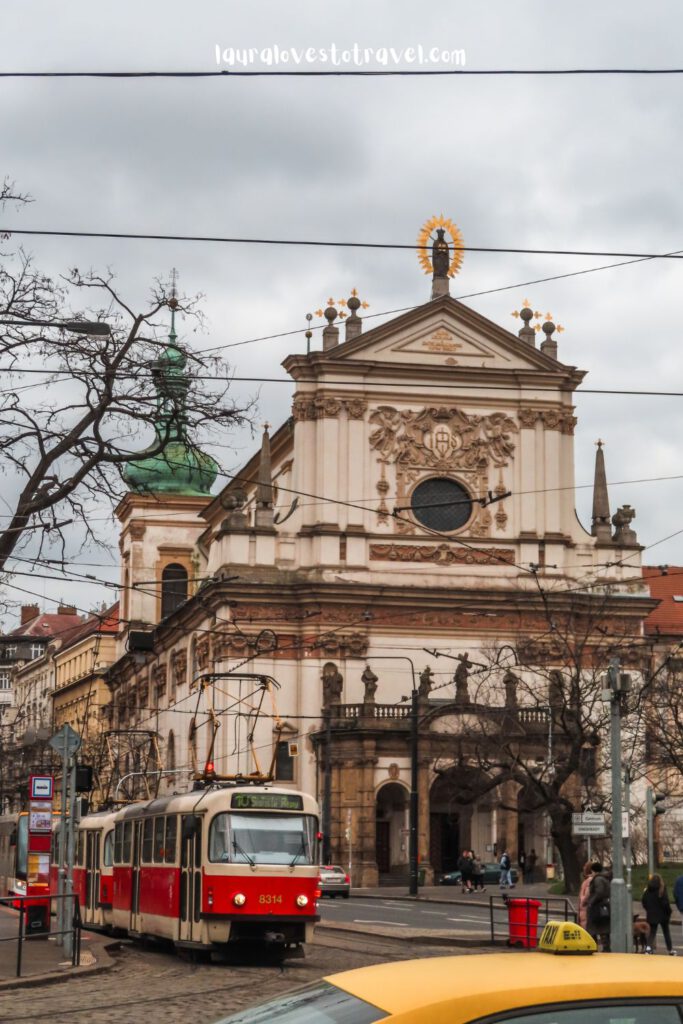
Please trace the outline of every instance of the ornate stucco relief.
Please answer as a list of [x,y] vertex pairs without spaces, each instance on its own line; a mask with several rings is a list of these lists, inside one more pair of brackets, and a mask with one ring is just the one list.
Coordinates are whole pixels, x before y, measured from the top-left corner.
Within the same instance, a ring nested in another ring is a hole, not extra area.
[[490,550],[483,550],[455,547],[446,544],[434,545],[411,545],[388,543],[386,544],[370,544],[370,561],[427,562],[446,566],[456,564],[469,565],[514,564],[514,552],[506,549],[491,548]]
[[[486,493],[491,485],[489,481],[490,468],[507,466],[515,448],[512,437],[519,429],[514,420],[501,411],[485,415],[469,415],[457,408],[426,407],[419,411],[399,410],[390,406],[381,406],[370,413],[370,445],[378,454],[383,473],[377,487],[383,499],[377,514],[379,525],[387,525],[387,518],[382,491],[386,482],[385,465],[395,465],[397,502],[404,503],[410,488],[426,473],[457,474],[466,479],[473,497]],[[494,519],[489,511],[475,504],[472,518],[467,526],[467,533],[477,537],[489,537]],[[394,532],[407,535],[414,534],[418,529],[408,516],[394,517]],[[499,519],[496,523],[501,530],[507,522]]]
[[560,430],[562,434],[573,435],[577,421],[571,409],[564,408],[548,409],[541,409],[530,407],[522,407],[519,411],[519,419],[521,428],[534,428],[537,422],[541,422],[546,430]]
[[344,410],[350,419],[362,419],[367,409],[367,402],[360,398],[351,398],[343,399],[332,396],[319,396],[309,397],[297,396],[293,402],[292,411],[293,418],[298,421],[315,420],[323,418],[336,418]]

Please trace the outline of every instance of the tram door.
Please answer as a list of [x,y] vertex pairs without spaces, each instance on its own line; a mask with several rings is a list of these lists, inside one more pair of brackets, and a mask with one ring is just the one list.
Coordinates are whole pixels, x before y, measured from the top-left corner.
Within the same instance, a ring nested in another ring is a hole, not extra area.
[[86,923],[97,923],[99,919],[98,909],[99,905],[100,879],[100,853],[101,835],[99,831],[89,829],[86,833],[86,856],[85,919]]
[[180,909],[179,940],[196,941],[200,940],[201,883],[202,819],[196,815],[182,815],[181,821]]
[[131,823],[133,827],[132,846],[131,898],[130,930],[136,932],[140,930],[140,868],[142,845],[142,834],[143,820],[135,820]]

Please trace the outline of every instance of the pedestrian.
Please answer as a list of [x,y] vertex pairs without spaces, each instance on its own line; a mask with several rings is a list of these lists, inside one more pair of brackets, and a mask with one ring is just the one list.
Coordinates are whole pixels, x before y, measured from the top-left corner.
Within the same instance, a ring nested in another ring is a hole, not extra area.
[[500,872],[500,879],[499,884],[501,889],[510,888],[514,888],[511,873],[511,859],[506,848],[501,856],[499,864]]
[[646,919],[650,929],[649,943],[646,949],[646,953],[653,953],[656,948],[656,942],[657,928],[661,927],[667,949],[670,955],[677,955],[673,948],[669,924],[671,915],[671,906],[665,885],[660,875],[654,873],[649,880],[641,901],[646,913]]
[[602,864],[595,862],[591,865],[592,875],[589,885],[587,913],[587,930],[597,943],[601,942],[603,951],[610,952],[610,886],[607,878],[603,872]]
[[580,887],[578,902],[578,922],[583,928],[587,929],[588,921],[588,913],[589,891],[590,884],[593,874],[591,862],[586,862],[583,867],[583,880]]
[[478,890],[482,892],[486,891],[484,884],[484,866],[481,860],[477,857],[476,853],[472,852],[473,874],[473,885],[475,893]]
[[676,878],[674,885],[673,894],[674,901],[678,910],[681,915],[681,921],[683,927],[683,875],[681,875]]
[[526,883],[527,879],[526,874],[526,856],[525,852],[522,847],[519,852],[518,859],[518,865],[522,879]]
[[538,858],[534,848],[532,848],[527,856],[526,861],[527,872],[525,880],[531,883],[534,881],[535,873],[535,869]]
[[457,867],[461,874],[462,894],[473,892],[473,863],[472,856],[469,850],[465,849],[458,861]]

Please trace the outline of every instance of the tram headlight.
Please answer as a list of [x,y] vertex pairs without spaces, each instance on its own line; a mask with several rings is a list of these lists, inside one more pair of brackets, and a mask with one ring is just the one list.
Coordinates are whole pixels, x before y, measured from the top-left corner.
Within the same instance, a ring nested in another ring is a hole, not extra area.
[[242,893],[237,893],[233,898],[233,903],[239,907],[243,906],[246,902],[246,895]]
[[299,895],[296,899],[296,905],[303,908],[308,905],[309,900],[307,896],[303,895]]

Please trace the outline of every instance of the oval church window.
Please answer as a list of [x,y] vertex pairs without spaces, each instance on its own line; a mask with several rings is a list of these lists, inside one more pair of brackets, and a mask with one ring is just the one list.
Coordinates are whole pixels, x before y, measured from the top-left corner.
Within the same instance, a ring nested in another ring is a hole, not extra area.
[[463,486],[449,478],[431,478],[420,483],[413,492],[411,499],[411,509],[416,520],[424,526],[434,530],[449,532],[462,528],[470,519],[472,512],[472,500]]

